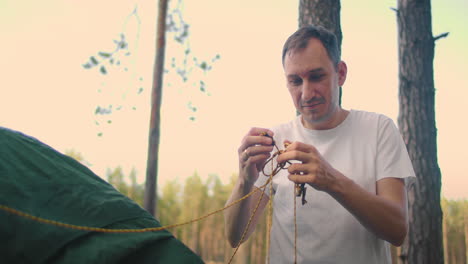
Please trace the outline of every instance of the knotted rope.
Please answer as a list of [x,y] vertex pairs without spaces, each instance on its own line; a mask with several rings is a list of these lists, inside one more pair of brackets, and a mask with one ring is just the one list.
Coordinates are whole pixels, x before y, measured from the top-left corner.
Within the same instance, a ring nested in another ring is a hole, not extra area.
[[[266,161],[262,169],[262,172],[264,175],[269,177],[267,184],[271,182],[270,187],[270,197],[268,209],[267,230],[267,249],[269,249],[270,236],[271,230],[272,206],[272,185],[273,177],[283,169],[287,169],[291,164],[291,162],[287,161],[279,163],[274,168],[273,161],[278,155],[282,154],[285,150],[280,150],[276,144],[275,140],[269,135],[264,132],[259,135],[270,137],[272,140],[272,144],[276,150],[272,156]],[[295,184],[294,187],[294,216],[293,214],[294,220],[294,263],[297,264],[297,226],[296,203],[296,197],[302,196],[302,205],[308,203],[305,199],[306,190],[304,182],[303,184]],[[265,168],[267,163],[271,163],[271,173],[266,173]],[[289,143],[285,143],[283,147],[288,148]],[[267,263],[269,263],[269,253],[267,257],[268,257]],[[258,204],[261,200],[260,197]],[[253,214],[255,214],[255,210]],[[263,192],[262,195],[263,198]]]

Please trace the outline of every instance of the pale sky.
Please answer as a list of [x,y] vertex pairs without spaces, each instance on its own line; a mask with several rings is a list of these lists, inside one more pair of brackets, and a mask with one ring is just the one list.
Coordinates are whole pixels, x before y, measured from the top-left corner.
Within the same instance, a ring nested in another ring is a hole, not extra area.
[[[144,181],[146,164],[151,78],[153,67],[157,1],[68,1],[64,0],[24,1],[0,0],[1,86],[0,107],[0,125],[29,134],[62,152],[72,149],[81,153],[97,175],[105,176],[106,169],[121,165],[127,174],[132,167],[136,168],[140,182]],[[163,99],[159,181],[160,186],[172,178],[182,182],[196,171],[204,178],[210,174],[217,174],[225,182],[237,169],[237,149],[243,136],[252,126],[269,127],[294,119],[295,111],[285,85],[281,64],[281,48],[286,38],[297,28],[298,1],[230,1],[198,0],[185,2],[184,15],[191,28],[190,47],[198,59],[208,59],[220,53],[221,58],[206,76],[193,73],[193,81],[201,76],[206,83],[210,97],[190,85],[181,86],[174,74],[166,75]],[[396,18],[390,7],[396,7],[396,1],[343,0],[341,17],[343,36],[343,60],[347,62],[349,73],[344,89],[343,106],[348,109],[358,109],[382,113],[396,120],[398,113],[397,43]],[[444,196],[453,199],[468,197],[466,172],[468,168],[461,152],[468,149],[468,142],[462,139],[468,127],[462,116],[467,112],[461,107],[468,96],[468,83],[466,73],[468,34],[466,30],[468,4],[467,0],[433,1],[433,35],[449,31],[449,38],[437,40],[434,64],[435,74],[439,165],[442,172],[442,191]],[[124,62],[129,71],[110,69],[108,75],[103,76],[96,70],[84,70],[81,65],[93,54],[113,49],[113,39],[117,39],[122,30],[126,30],[132,55]],[[107,117],[93,115],[98,104],[124,104],[123,109],[111,116],[112,124],[105,124]],[[136,41],[137,24],[135,17],[126,18],[134,8],[137,4],[140,21],[140,38]],[[178,55],[175,43],[170,39],[166,60]],[[190,121],[191,111],[187,108],[188,101],[197,107],[196,120]],[[96,126],[94,120],[103,121],[104,125]],[[136,93],[140,87],[145,88],[141,94]],[[102,137],[97,136],[98,131],[104,133]]]

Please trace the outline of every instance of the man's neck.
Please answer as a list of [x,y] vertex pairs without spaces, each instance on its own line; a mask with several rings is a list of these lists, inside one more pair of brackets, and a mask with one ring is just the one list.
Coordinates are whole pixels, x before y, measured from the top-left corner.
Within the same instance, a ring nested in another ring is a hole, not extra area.
[[315,130],[325,130],[332,129],[336,127],[342,123],[345,120],[349,113],[349,111],[341,108],[340,106],[337,110],[329,119],[318,122],[312,122],[314,123],[307,122],[302,118],[301,117],[301,121],[304,127],[308,129]]

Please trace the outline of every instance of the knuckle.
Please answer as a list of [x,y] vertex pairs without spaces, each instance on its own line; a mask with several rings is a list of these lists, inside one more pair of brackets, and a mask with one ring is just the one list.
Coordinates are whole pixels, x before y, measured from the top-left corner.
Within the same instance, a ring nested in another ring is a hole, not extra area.
[[246,148],[244,151],[245,155],[248,157],[252,156],[251,155],[251,151],[250,148]]
[[242,147],[239,147],[238,149],[238,153],[241,154],[242,152]]
[[241,144],[240,148],[241,148],[246,145],[248,137],[248,135],[245,135],[242,139],[240,144]]
[[298,159],[300,155],[298,151],[292,151],[291,154],[292,158],[297,160]]
[[319,153],[318,152],[317,148],[315,146],[311,145],[310,148],[311,152],[315,154]]
[[255,135],[259,133],[257,131],[260,129],[257,127],[251,127],[248,133],[250,135]]

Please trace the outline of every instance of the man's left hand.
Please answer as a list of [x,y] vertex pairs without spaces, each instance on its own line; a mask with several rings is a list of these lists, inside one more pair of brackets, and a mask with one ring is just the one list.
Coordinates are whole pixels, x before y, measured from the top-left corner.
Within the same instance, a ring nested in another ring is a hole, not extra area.
[[291,143],[285,140],[285,144],[288,145],[283,153],[279,155],[277,159],[278,163],[289,161],[299,161],[302,163],[293,163],[288,168],[289,175],[288,179],[296,183],[307,183],[317,190],[324,191],[329,193],[332,192],[333,188],[337,181],[341,174],[328,163],[314,146],[299,142]]

